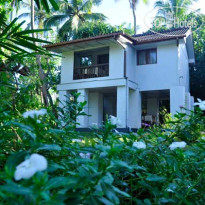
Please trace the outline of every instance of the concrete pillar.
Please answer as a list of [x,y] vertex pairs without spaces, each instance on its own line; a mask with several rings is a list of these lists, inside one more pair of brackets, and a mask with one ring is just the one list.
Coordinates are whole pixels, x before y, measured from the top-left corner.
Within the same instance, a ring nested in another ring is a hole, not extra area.
[[191,96],[189,92],[187,92],[186,95],[186,109],[191,110]]
[[[78,102],[85,102],[86,100],[87,104],[85,106],[83,111],[87,114],[88,114],[88,90],[86,89],[80,89],[76,92],[80,93],[80,95],[78,99]],[[79,116],[77,119],[77,123],[78,123],[80,124],[76,126],[79,128],[87,128],[88,126],[88,116]]]
[[68,96],[68,91],[66,91],[62,90],[64,91],[59,91],[59,107],[63,108],[65,105],[67,100],[70,100],[68,98],[69,94]]
[[183,109],[179,108],[181,107],[185,107],[185,87],[181,86],[173,86],[172,88],[171,86],[170,93],[170,110],[173,117],[177,112],[183,112]]
[[191,102],[191,106],[190,106],[192,111],[194,111],[194,97],[192,95],[190,101]]
[[129,94],[129,91],[127,86],[121,86],[117,87],[117,118],[121,121],[121,125],[117,127],[122,128],[127,128],[128,124],[128,107],[129,99],[128,101],[129,97],[128,98]]
[[128,122],[128,126],[132,128],[140,128],[141,126],[141,121],[142,117],[141,106],[142,103],[141,98],[141,94],[139,90],[140,89],[135,90],[131,90],[130,88],[129,95],[129,111]]

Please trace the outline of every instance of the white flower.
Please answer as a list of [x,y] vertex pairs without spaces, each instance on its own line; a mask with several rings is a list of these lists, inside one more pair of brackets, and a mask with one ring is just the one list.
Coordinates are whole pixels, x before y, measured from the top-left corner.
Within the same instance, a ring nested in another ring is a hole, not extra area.
[[90,159],[91,157],[91,153],[80,153],[79,156],[84,159]]
[[169,146],[170,150],[173,150],[177,148],[184,148],[186,146],[186,142],[182,141],[183,142],[174,142]]
[[169,188],[165,190],[168,192],[175,192],[171,189]]
[[33,118],[36,116],[36,117],[44,115],[48,112],[47,111],[46,109],[42,109],[38,110],[31,110],[24,113],[23,112],[23,117],[26,118],[30,117]]
[[146,144],[143,142],[134,142],[133,145],[133,147],[136,147],[138,149],[146,149]]
[[121,124],[121,122],[117,117],[110,115],[109,118],[110,123],[113,125],[120,126]]
[[114,132],[118,134],[119,134],[119,130],[118,132],[115,128],[114,131]]
[[194,106],[198,105],[200,109],[204,111],[205,109],[205,101],[202,101],[202,100],[198,98],[198,100],[197,98],[198,102],[193,104],[196,105]]
[[32,177],[35,173],[39,171],[43,171],[47,169],[47,161],[45,157],[41,155],[37,154],[32,154],[29,159],[26,160],[17,166],[16,169],[14,176],[15,180],[28,179]]

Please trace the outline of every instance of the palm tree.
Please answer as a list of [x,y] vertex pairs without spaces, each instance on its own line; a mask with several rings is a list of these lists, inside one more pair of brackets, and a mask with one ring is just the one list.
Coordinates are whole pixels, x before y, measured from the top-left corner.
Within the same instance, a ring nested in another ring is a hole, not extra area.
[[[29,8],[30,10],[30,12],[24,13],[19,16],[19,17],[23,17],[30,16],[30,26],[32,30],[35,28],[35,22],[37,25],[38,29],[43,29],[43,23],[47,16],[48,18],[50,14],[51,13],[47,13],[44,8],[40,7],[39,8],[36,0],[24,0],[26,1],[21,0],[23,1],[21,2],[23,6]],[[41,61],[41,57],[40,55],[36,55],[36,63],[38,67],[38,72],[39,78],[41,82],[41,91],[43,99],[45,106],[48,106],[49,104],[49,99],[48,101],[50,95],[47,88],[46,79],[47,76],[42,67]],[[36,36],[41,39],[42,39],[43,36],[40,34],[38,34],[42,36]],[[33,39],[35,36],[35,35],[33,32],[32,35]],[[52,105],[51,99],[50,102]]]
[[155,3],[155,7],[158,8],[158,13],[156,17],[157,18],[162,18],[166,16],[166,14],[170,13],[176,17],[180,17],[180,18],[186,15],[187,11],[187,8],[191,6],[193,3],[194,2],[198,1],[196,0],[159,0]]
[[58,30],[58,34],[60,38],[60,40],[68,40],[68,36],[70,36],[71,38],[72,33],[77,31],[79,27],[80,26],[85,22],[93,21],[98,20],[104,21],[106,18],[103,14],[99,13],[92,13],[91,10],[93,5],[99,4],[101,0],[94,0],[96,1],[90,0],[71,0],[68,2],[63,1],[65,0],[58,0],[60,9],[59,10],[58,14],[54,15],[46,20],[45,23],[45,28],[49,28],[53,26],[56,26],[60,24],[60,29]]
[[[139,2],[139,0],[129,0],[130,6],[132,10],[134,21],[134,33],[136,36],[137,32],[137,24],[136,17],[136,13],[135,13],[137,5]],[[147,0],[143,0],[144,3],[147,3],[149,1]]]

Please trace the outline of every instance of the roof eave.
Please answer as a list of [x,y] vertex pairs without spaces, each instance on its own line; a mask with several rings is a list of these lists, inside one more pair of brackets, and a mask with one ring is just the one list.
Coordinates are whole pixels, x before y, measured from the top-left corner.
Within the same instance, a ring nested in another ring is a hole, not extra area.
[[81,39],[74,40],[66,42],[53,44],[49,45],[42,46],[48,50],[54,51],[55,53],[55,47],[57,51],[57,48],[60,48],[66,46],[73,45],[77,44],[84,43],[92,41],[101,40],[112,39],[116,39],[121,36],[125,37],[126,38],[130,41],[134,42],[135,41],[132,37],[128,35],[123,33],[124,32],[120,32],[116,33],[105,35],[93,37]]

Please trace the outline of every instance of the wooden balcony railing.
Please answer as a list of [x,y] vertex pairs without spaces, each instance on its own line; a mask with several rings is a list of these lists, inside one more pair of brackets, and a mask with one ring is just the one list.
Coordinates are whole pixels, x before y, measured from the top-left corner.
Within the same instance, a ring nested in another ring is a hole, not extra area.
[[109,65],[108,63],[106,64],[100,64],[87,67],[84,67],[74,68],[74,80],[80,79],[95,78],[109,76]]

